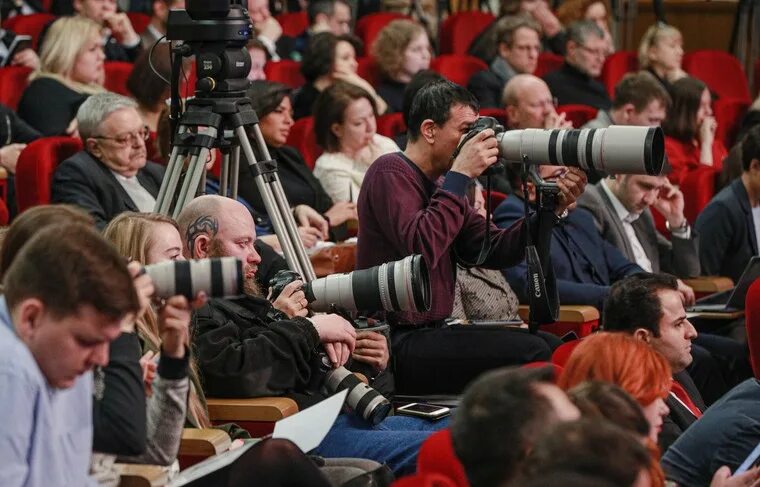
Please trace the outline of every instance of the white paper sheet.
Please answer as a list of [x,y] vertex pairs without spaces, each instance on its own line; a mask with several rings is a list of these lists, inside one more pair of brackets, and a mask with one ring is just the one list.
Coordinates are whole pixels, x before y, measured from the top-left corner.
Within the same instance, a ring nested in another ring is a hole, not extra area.
[[273,438],[281,438],[290,440],[306,453],[317,447],[324,439],[328,432],[332,427],[345,401],[348,390],[344,390],[292,416],[283,419],[275,423]]

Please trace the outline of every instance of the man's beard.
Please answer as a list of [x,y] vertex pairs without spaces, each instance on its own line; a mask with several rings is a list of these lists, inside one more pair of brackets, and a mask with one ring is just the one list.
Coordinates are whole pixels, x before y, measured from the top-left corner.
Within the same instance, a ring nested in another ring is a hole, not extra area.
[[[256,278],[255,274],[249,278],[245,276],[252,267],[244,262],[243,264],[244,280],[244,293],[249,296],[264,298],[266,297],[263,292],[259,283]],[[227,257],[228,255],[224,253],[223,244],[217,239],[212,239],[209,244],[208,253],[208,257]]]

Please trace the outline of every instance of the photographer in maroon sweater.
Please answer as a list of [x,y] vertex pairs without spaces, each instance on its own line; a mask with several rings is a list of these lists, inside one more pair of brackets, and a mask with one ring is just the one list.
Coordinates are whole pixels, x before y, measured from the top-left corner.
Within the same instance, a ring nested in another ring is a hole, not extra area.
[[[467,383],[481,373],[492,368],[549,359],[557,338],[541,333],[532,336],[527,329],[471,325],[447,326],[443,321],[452,314],[457,257],[468,262],[476,261],[486,235],[486,221],[468,203],[465,194],[468,183],[497,161],[498,149],[493,130],[487,128],[465,143],[456,157],[452,157],[459,142],[477,119],[479,108],[476,98],[465,89],[449,81],[439,80],[424,86],[415,97],[408,116],[408,144],[405,151],[382,156],[373,163],[366,174],[358,201],[359,225],[357,268],[365,268],[397,260],[412,254],[422,254],[430,271],[431,291],[431,311],[423,313],[389,313],[387,317],[392,326],[392,352],[398,393],[460,393]],[[517,264],[525,257],[526,232],[521,220],[508,229],[500,229],[491,224],[490,251],[481,267],[499,269]],[[561,214],[583,191],[587,181],[584,172],[572,167],[558,183],[561,193],[556,214]]]

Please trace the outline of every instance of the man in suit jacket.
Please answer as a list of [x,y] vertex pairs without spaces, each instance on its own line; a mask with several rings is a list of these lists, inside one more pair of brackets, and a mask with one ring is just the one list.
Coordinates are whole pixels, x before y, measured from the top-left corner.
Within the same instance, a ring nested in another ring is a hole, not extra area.
[[666,111],[671,102],[670,96],[663,86],[647,71],[642,71],[635,73],[628,73],[616,84],[614,99],[611,110],[599,110],[595,119],[586,123],[582,128],[605,128],[612,125],[660,126],[666,115]]
[[518,73],[532,74],[536,69],[541,48],[540,28],[536,22],[531,19],[519,16],[515,16],[500,22],[497,32],[498,46],[497,56],[490,64],[489,69],[476,73],[470,80],[468,88],[479,100],[481,107],[500,108],[504,106],[503,97],[504,88],[510,79]]
[[742,175],[718,193],[703,210],[697,219],[695,226],[702,236],[700,246],[700,258],[702,273],[706,275],[722,275],[731,277],[734,281],[738,279],[752,256],[758,255],[758,238],[760,227],[760,127],[755,127],[747,133],[741,144]]
[[[588,187],[578,201],[579,206],[588,210],[594,217],[596,225],[605,240],[617,247],[626,257],[648,272],[667,272],[680,277],[691,277],[700,275],[697,234],[692,231],[683,213],[684,203],[683,195],[679,189],[669,184],[665,176],[631,175],[619,175],[614,178],[608,178]],[[665,218],[671,237],[670,241],[657,231],[650,209],[652,205]]]
[[137,111],[135,102],[128,98],[112,93],[104,93],[91,96],[80,106],[77,116],[79,131],[86,149],[76,154],[59,165],[55,172],[52,185],[52,202],[57,203],[68,203],[77,205],[88,211],[94,218],[98,227],[102,229],[112,218],[125,211],[152,212],[163,177],[164,167],[146,160],[145,142],[148,136],[148,130]]

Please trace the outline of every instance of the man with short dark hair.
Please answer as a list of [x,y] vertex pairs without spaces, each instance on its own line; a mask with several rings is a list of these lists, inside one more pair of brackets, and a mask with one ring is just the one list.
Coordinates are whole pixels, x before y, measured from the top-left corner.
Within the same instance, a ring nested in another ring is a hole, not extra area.
[[701,212],[696,221],[695,228],[700,234],[700,261],[703,275],[721,275],[731,277],[736,283],[752,256],[758,255],[760,231],[760,127],[755,127],[747,133],[741,143],[742,161],[742,175],[720,191]]
[[151,49],[156,42],[163,37],[162,42],[168,42],[164,36],[166,35],[169,11],[173,9],[185,9],[185,0],[152,0],[151,5],[152,13],[150,22],[145,30],[140,36],[143,49]]
[[[405,152],[385,155],[374,162],[366,174],[358,202],[360,230],[357,252],[357,268],[365,268],[401,259],[411,254],[422,254],[429,270],[431,287],[431,310],[426,312],[396,312],[386,315],[392,326],[392,343],[398,389],[412,392],[457,393],[473,378],[483,371],[500,366],[542,360],[551,352],[542,337],[507,328],[449,327],[443,322],[453,310],[456,262],[475,262],[482,246],[490,248],[484,260],[473,265],[495,269],[514,264],[522,259],[527,236],[522,222],[507,230],[490,229],[490,240],[486,241],[486,220],[471,207],[465,196],[467,184],[495,162],[499,151],[493,130],[487,129],[474,135],[457,150],[460,141],[477,119],[478,103],[465,88],[444,80],[431,83],[422,88],[415,97],[408,118],[408,143]],[[582,171],[572,168],[565,179],[558,183],[561,191],[559,209],[560,213],[582,192],[586,179]]]
[[573,104],[581,104],[604,110],[609,109],[612,104],[605,88],[596,78],[600,76],[605,59],[607,55],[608,43],[605,37],[605,33],[594,21],[579,21],[570,25],[566,32],[568,36],[565,58],[565,62],[560,69],[549,73],[543,77],[560,105]]
[[473,382],[465,392],[450,426],[453,446],[458,459],[462,462],[471,487],[509,485],[510,480],[517,475],[522,464],[537,439],[558,423],[580,419],[580,412],[563,391],[553,384],[553,370],[549,368],[534,369],[528,368],[504,368],[485,373]]
[[628,73],[615,85],[615,96],[610,110],[599,109],[596,118],[586,123],[582,128],[605,128],[612,125],[660,126],[666,115],[667,110],[671,102],[670,96],[663,86],[647,71],[642,71],[635,73]]
[[4,297],[0,298],[0,388],[3,392],[0,414],[5,420],[0,432],[0,485],[29,486],[64,485],[98,485],[88,475],[92,445],[93,367],[107,365],[109,357],[109,343],[119,335],[122,321],[135,315],[140,307],[131,276],[123,257],[89,226],[77,225],[55,225],[43,230],[29,241],[16,256],[3,278]]
[[289,55],[291,59],[300,61],[313,35],[322,32],[329,32],[337,36],[343,36],[351,33],[352,29],[352,11],[350,3],[346,0],[316,0],[309,1],[306,9],[309,23],[309,28],[299,36],[295,38],[293,48]]
[[497,31],[498,47],[497,56],[490,64],[489,69],[476,73],[470,80],[468,88],[480,102],[481,107],[498,108],[502,106],[502,93],[507,82],[516,74],[532,74],[537,67],[539,54],[541,50],[540,28],[536,22],[529,18],[518,16],[501,22]]

